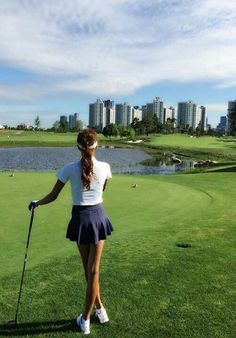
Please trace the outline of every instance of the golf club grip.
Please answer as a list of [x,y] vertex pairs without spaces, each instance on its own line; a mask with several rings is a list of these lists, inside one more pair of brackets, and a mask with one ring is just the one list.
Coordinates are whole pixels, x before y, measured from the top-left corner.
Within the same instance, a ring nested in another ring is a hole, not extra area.
[[27,243],[26,248],[28,248],[30,236],[33,222],[34,216],[34,208],[32,208],[31,215],[30,224],[28,234]]

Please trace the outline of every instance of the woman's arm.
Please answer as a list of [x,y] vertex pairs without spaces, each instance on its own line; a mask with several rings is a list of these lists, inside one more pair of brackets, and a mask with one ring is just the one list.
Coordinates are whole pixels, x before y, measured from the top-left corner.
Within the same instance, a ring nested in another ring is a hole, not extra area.
[[107,179],[106,179],[103,186],[103,192],[106,188],[107,184]]
[[59,180],[58,179],[52,190],[50,193],[40,200],[36,202],[36,207],[40,205],[42,205],[50,203],[57,199],[58,196],[65,184]]

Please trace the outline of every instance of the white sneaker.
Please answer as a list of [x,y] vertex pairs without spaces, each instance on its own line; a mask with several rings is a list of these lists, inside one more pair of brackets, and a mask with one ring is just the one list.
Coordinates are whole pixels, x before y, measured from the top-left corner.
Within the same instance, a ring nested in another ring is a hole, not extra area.
[[85,320],[82,316],[82,314],[81,314],[77,317],[76,322],[77,324],[80,328],[83,334],[87,335],[90,334],[90,320]]
[[95,316],[99,318],[100,323],[103,324],[109,322],[109,319],[105,308],[103,307],[100,309],[96,309]]

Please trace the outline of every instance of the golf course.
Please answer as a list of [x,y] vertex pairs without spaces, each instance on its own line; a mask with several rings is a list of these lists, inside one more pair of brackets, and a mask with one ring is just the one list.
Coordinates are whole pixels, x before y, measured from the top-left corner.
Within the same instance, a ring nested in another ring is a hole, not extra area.
[[[106,241],[101,263],[101,275],[100,282],[102,298],[110,319],[109,325],[100,325],[95,318],[91,319],[91,337],[114,338],[232,338],[236,337],[235,305],[236,301],[236,194],[235,167],[231,165],[232,170],[221,168],[212,172],[177,174],[161,176],[113,175],[104,194],[104,207],[115,228],[114,232]],[[65,238],[66,230],[71,211],[71,199],[69,183],[54,203],[36,208],[31,235],[25,276],[17,326],[10,327],[3,325],[14,318],[31,213],[26,209],[31,200],[39,199],[49,192],[56,179],[55,172],[9,172],[5,171],[0,173],[1,196],[0,201],[1,219],[0,234],[1,242],[0,255],[1,261],[0,284],[0,337],[76,337],[81,335],[75,323],[75,317],[80,313],[84,303],[85,281],[82,265],[76,245]],[[218,139],[214,137],[191,138],[184,135],[150,136],[146,145],[156,148],[192,152],[222,155],[221,161],[236,160],[236,139]],[[5,133],[0,134],[0,147],[31,145],[36,146],[37,137],[33,138],[33,133],[29,133],[30,141],[25,132],[18,135]],[[42,133],[40,145],[74,145],[75,135],[57,135],[44,138]]]

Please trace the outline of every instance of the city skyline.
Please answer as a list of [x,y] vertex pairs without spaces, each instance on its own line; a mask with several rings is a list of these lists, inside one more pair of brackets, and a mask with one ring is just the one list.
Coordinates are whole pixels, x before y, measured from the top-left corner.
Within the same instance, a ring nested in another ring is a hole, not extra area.
[[59,0],[55,3],[43,2],[36,3],[29,0],[14,0],[7,2],[0,1],[0,124],[16,125],[20,123],[32,124],[38,113],[43,127],[49,127],[57,120],[59,115],[79,112],[81,120],[88,124],[89,104],[99,98],[103,100],[111,99],[117,102],[127,102],[133,106],[143,106],[157,96],[162,98],[166,107],[172,106],[177,109],[178,102],[191,100],[206,107],[208,121],[215,127],[219,122],[221,116],[227,114],[228,101],[235,100],[236,72],[236,49],[235,45],[236,35],[236,1],[203,0],[193,1],[188,0],[164,2],[160,0],[150,1],[138,0],[134,3],[130,0],[105,0],[101,2],[96,0],[91,3],[79,3],[74,0]]
[[199,128],[203,131],[208,131],[206,130],[212,126],[207,121],[206,107],[202,106],[198,106],[195,102],[191,100],[183,102],[179,102],[177,110],[176,112],[174,107],[165,107],[164,103],[160,97],[155,97],[151,103],[147,103],[141,107],[137,106],[131,106],[128,102],[120,103],[115,103],[114,101],[108,100],[103,101],[99,98],[94,102],[89,104],[89,127],[102,131],[107,125],[111,124],[122,125],[125,127],[129,127],[136,117],[141,121],[146,118],[152,118],[155,116],[161,124],[165,124],[168,119],[173,119],[174,126],[181,129],[184,128],[191,128],[193,131]]

